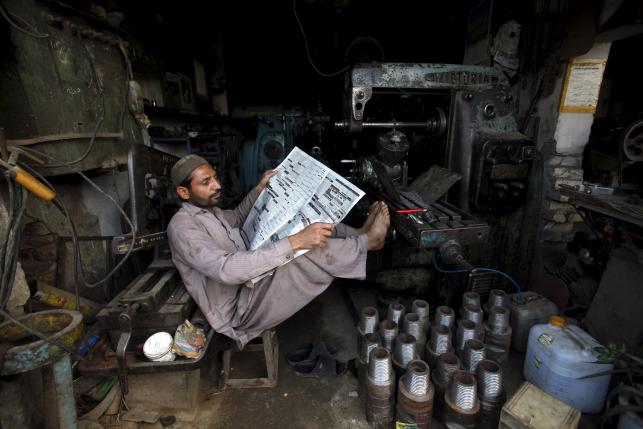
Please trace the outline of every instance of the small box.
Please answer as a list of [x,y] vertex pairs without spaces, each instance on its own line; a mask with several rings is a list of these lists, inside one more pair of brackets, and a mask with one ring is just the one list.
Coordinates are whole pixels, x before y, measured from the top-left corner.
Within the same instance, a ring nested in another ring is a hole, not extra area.
[[520,388],[503,407],[501,412],[499,429],[573,429],[577,428],[581,415],[580,411],[552,396],[529,382],[524,382]]

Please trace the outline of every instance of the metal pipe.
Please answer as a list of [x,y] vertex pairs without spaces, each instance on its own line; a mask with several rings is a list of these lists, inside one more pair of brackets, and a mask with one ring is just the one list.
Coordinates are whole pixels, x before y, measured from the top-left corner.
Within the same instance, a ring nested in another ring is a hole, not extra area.
[[408,364],[408,368],[404,375],[401,377],[398,391],[396,412],[397,416],[397,421],[401,423],[413,423],[420,429],[428,429],[431,423],[433,411],[433,403],[435,395],[435,390],[429,376],[429,367],[423,360],[413,360]]
[[461,353],[464,349],[465,344],[467,340],[474,339],[479,339],[480,333],[478,328],[476,324],[468,320],[460,320],[458,324],[458,328],[456,333],[455,348],[457,353]]
[[369,362],[370,354],[373,349],[381,345],[381,336],[377,333],[371,333],[365,335],[361,343],[363,348],[360,351],[360,358],[364,363],[368,364]]
[[403,383],[408,393],[418,396],[423,396],[427,394],[430,386],[430,371],[428,366],[423,360],[412,360],[407,367],[407,371],[403,379]]
[[387,319],[393,321],[399,326],[401,326],[405,312],[405,308],[402,304],[398,303],[391,303],[388,308],[387,315]]
[[361,312],[360,325],[363,334],[366,334],[376,332],[379,322],[379,316],[376,308],[372,307],[364,307]]
[[430,310],[429,303],[424,300],[414,300],[412,304],[412,312],[417,314],[422,322],[425,332],[427,330],[429,323]]
[[504,388],[503,375],[502,370],[499,364],[492,360],[484,359],[479,362],[477,369],[478,394],[482,398],[489,399],[496,398],[502,395]]
[[[432,121],[423,122],[397,121],[392,121],[388,122],[365,122],[360,125],[364,128],[383,128],[387,129],[410,128],[429,128],[433,125]],[[349,122],[345,121],[338,121],[333,124],[336,129],[348,129],[350,126]]]
[[465,320],[469,320],[473,322],[477,325],[481,325],[483,321],[484,314],[480,306],[472,304],[467,304],[463,306],[463,317]]
[[434,377],[435,381],[443,386],[448,385],[451,381],[453,375],[460,367],[460,360],[455,354],[451,353],[444,353],[438,357],[437,367],[434,373]]
[[464,350],[463,363],[464,369],[475,375],[479,362],[486,358],[485,344],[480,341],[475,339],[471,339],[466,341]]
[[395,339],[398,334],[398,324],[390,320],[385,320],[380,323],[380,327],[379,331],[382,342],[382,346],[386,348],[387,350],[392,351]]
[[510,313],[507,307],[499,306],[491,306],[489,312],[488,324],[490,329],[493,333],[504,333],[509,326]]
[[477,398],[477,386],[475,378],[472,374],[458,370],[453,375],[452,381],[448,391],[449,398],[452,403],[461,409],[468,411],[474,409],[478,401]]
[[469,304],[470,305],[476,305],[479,307],[481,306],[481,302],[479,294],[475,292],[471,291],[463,293],[462,305],[464,306]]
[[370,353],[369,359],[368,376],[370,380],[374,384],[380,386],[388,385],[394,377],[390,352],[382,347],[377,346]]
[[430,347],[433,352],[437,354],[447,353],[451,348],[451,330],[445,326],[438,325],[433,327],[431,331],[430,342]]
[[510,304],[510,298],[508,294],[502,290],[498,289],[491,289],[487,302],[487,310],[491,309],[492,307],[497,306],[505,307],[509,308]]
[[404,318],[404,332],[408,334],[413,335],[417,341],[421,340],[425,336],[424,331],[421,320],[418,314],[414,313],[407,313]]
[[453,309],[447,306],[441,306],[437,308],[434,318],[434,325],[438,325],[445,326],[450,329],[453,329],[455,322],[455,313]]
[[418,356],[416,345],[416,340],[414,336],[407,333],[401,333],[396,337],[394,347],[393,358],[398,365],[402,368],[406,368],[409,362],[417,358]]

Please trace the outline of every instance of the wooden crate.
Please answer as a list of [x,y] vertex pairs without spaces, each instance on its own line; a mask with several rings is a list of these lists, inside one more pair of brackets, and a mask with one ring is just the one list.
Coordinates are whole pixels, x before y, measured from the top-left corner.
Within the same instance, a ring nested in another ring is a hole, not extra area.
[[520,388],[507,403],[502,407],[499,429],[572,429],[577,428],[581,415],[580,411],[560,400],[550,395],[531,383],[525,381]]

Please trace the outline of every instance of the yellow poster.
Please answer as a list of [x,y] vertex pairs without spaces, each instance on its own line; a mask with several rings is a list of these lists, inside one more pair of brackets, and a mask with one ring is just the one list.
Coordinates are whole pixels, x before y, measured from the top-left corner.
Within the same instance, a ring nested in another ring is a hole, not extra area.
[[569,63],[567,69],[561,98],[560,109],[561,112],[585,113],[594,113],[598,102],[599,93],[606,62],[605,60],[593,60],[574,60]]

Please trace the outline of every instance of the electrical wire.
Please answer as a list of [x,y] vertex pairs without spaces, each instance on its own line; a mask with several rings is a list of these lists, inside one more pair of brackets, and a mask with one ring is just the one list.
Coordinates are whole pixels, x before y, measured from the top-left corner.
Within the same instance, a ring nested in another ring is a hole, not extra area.
[[472,270],[464,269],[448,270],[443,268],[438,265],[437,259],[437,255],[438,251],[434,249],[432,256],[432,261],[435,268],[438,272],[447,274],[451,274],[471,272],[488,272],[495,273],[502,276],[510,283],[514,286],[518,294],[520,299],[522,299],[522,289],[516,280],[512,277],[506,273],[500,270],[493,268],[481,267],[477,267]]
[[25,29],[19,26],[12,18],[12,17],[16,18],[22,22],[23,24],[26,23],[25,20],[15,15],[9,13],[5,10],[4,5],[0,4],[0,14],[7,22],[9,24],[15,29],[31,37],[41,39],[47,38],[51,37],[47,34],[38,34]]
[[300,29],[302,34],[307,55],[309,62],[314,70],[323,77],[332,77],[340,74],[350,69],[350,65],[345,67],[338,71],[328,74],[321,72],[313,62],[310,54],[307,37],[304,30],[303,26],[298,16],[296,8],[296,1],[298,0],[293,0],[293,10],[295,17]]

